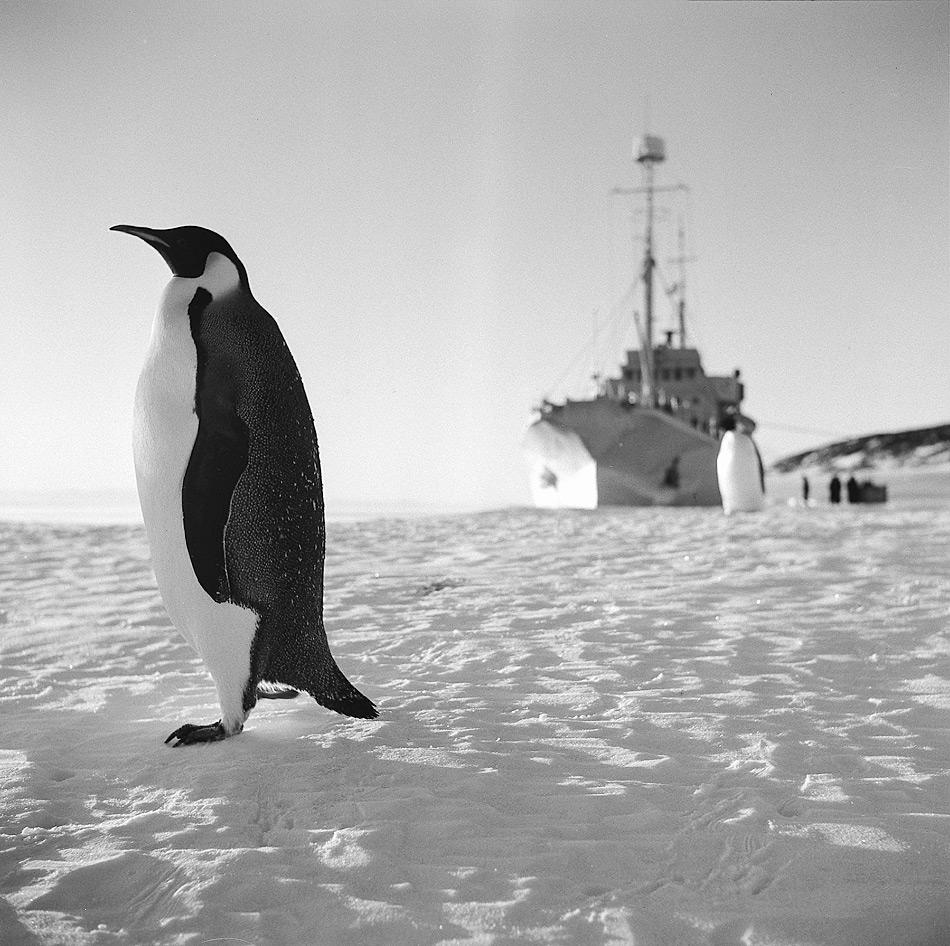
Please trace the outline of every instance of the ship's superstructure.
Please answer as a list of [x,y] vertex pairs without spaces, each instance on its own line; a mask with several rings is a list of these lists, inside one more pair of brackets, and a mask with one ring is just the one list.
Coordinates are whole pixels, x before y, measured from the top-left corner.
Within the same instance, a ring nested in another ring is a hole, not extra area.
[[[652,348],[655,392],[655,406],[695,428],[713,436],[717,436],[719,420],[725,413],[738,410],[744,395],[744,386],[737,371],[728,376],[706,376],[697,348],[674,348],[669,337],[666,344]],[[599,397],[646,406],[643,400],[642,351],[631,350],[626,352],[627,360],[621,367],[621,377],[612,378],[601,381]]]
[[532,498],[537,506],[591,508],[603,505],[718,505],[720,501],[716,471],[721,419],[728,414],[739,414],[745,390],[738,371],[726,376],[706,375],[697,349],[686,346],[685,297],[681,279],[678,308],[678,330],[665,332],[665,342],[654,345],[654,196],[657,191],[682,189],[682,185],[658,188],[654,183],[654,168],[665,159],[665,146],[661,138],[647,134],[635,144],[634,155],[643,170],[644,187],[617,192],[645,195],[647,219],[641,272],[644,321],[635,316],[641,347],[627,352],[619,377],[600,379],[596,396],[590,400],[542,401],[539,418],[527,430],[524,446],[529,463]]

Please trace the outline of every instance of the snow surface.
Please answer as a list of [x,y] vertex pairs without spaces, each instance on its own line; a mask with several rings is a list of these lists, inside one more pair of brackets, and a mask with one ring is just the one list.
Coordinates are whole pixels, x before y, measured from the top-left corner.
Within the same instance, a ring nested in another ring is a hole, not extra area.
[[344,671],[381,707],[379,721],[344,720],[305,700],[260,704],[242,735],[217,744],[171,750],[161,740],[182,722],[217,718],[212,681],[163,614],[140,527],[0,523],[0,944],[299,944],[330,946],[527,943],[786,946],[950,943],[950,475],[939,488],[889,480],[892,501],[881,507],[803,507],[774,499],[764,512],[726,518],[716,509],[513,510],[430,518],[334,523],[328,535],[327,625],[332,647]]

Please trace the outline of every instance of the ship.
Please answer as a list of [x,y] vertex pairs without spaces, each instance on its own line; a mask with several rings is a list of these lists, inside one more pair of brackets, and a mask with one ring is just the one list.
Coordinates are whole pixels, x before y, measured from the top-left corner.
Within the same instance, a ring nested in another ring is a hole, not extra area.
[[537,507],[593,509],[602,506],[716,506],[721,503],[716,468],[720,437],[727,417],[750,433],[756,425],[741,409],[745,392],[739,369],[728,375],[707,375],[698,350],[687,343],[684,279],[678,291],[677,328],[667,331],[659,345],[654,340],[654,283],[657,264],[654,254],[654,204],[656,192],[685,190],[684,185],[660,186],[654,183],[655,168],[665,160],[665,141],[648,133],[635,141],[632,155],[642,169],[643,187],[614,189],[613,193],[645,197],[646,213],[643,259],[628,297],[642,291],[643,318],[631,311],[640,348],[628,350],[617,377],[597,377],[596,395],[586,399],[542,400],[524,437],[523,448],[528,465],[532,501]]

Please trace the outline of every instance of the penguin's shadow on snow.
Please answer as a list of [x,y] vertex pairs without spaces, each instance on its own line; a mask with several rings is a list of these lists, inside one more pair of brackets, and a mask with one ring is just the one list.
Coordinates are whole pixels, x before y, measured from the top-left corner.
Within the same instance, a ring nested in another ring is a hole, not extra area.
[[421,586],[415,593],[414,597],[426,597],[442,591],[458,588],[465,584],[464,580],[445,577],[446,578],[437,579]]

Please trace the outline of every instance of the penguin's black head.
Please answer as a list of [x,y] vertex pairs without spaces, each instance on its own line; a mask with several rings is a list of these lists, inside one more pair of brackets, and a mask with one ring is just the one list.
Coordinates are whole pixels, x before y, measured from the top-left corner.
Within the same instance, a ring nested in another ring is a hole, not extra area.
[[227,241],[216,232],[197,226],[186,226],[168,229],[157,229],[126,225],[116,225],[109,229],[139,237],[154,247],[162,256],[176,277],[195,278],[203,275],[209,254],[218,253],[226,257],[236,266],[243,284],[247,286],[247,276],[245,268]]
[[737,426],[736,416],[731,413],[727,413],[721,420],[719,426],[721,431],[735,431]]

